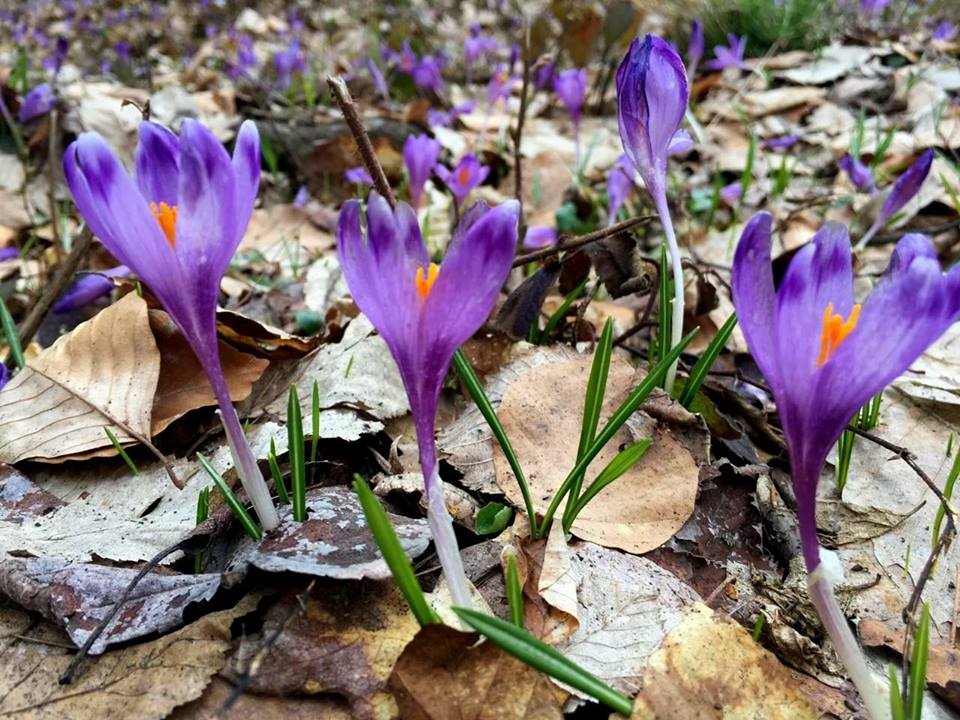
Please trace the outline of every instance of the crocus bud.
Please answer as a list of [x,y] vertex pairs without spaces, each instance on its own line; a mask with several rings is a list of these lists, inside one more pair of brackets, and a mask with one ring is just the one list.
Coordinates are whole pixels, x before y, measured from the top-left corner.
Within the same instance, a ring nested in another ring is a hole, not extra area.
[[934,154],[933,149],[928,149],[896,180],[890,193],[885,200],[880,215],[882,219],[881,224],[885,223],[898,212],[911,200],[916,196],[930,171]]
[[56,101],[55,95],[52,86],[48,83],[44,83],[35,87],[27,94],[22,103],[18,112],[18,121],[22,124],[47,113],[52,109]]
[[409,178],[409,193],[412,205],[415,209],[419,207],[425,183],[429,178],[437,162],[441,149],[440,143],[427,135],[407,136],[403,150],[403,155]]
[[557,241],[557,233],[554,227],[540,225],[528,227],[526,234],[523,240],[523,248],[529,250],[537,250],[554,245]]
[[688,100],[688,88],[685,68],[675,48],[663,39],[649,34],[642,40],[634,39],[617,72],[618,115],[620,132],[625,152],[640,173],[652,196],[665,192],[666,168],[671,142],[686,112]]
[[568,112],[574,125],[578,125],[583,106],[588,72],[584,69],[570,69],[559,73],[554,77],[553,84],[555,91]]
[[852,184],[858,191],[865,192],[872,192],[875,190],[873,174],[869,167],[853,156],[847,154],[842,157],[838,163],[839,167],[847,176]]
[[687,63],[688,77],[692,80],[695,75],[697,67],[702,57],[704,49],[704,40],[702,23],[698,18],[692,22],[688,51]]

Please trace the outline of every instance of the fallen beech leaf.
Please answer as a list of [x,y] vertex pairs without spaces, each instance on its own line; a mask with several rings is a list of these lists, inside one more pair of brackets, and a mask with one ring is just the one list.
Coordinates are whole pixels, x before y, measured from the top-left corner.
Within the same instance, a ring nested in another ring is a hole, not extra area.
[[[55,558],[18,558],[7,556],[0,560],[0,592],[27,609],[36,611],[63,627],[76,645],[80,647],[108,613],[138,571],[126,568],[89,564],[71,564]],[[222,578],[221,574],[163,575],[152,573],[139,582],[122,609],[89,650],[92,655],[101,654],[108,646],[157,632],[162,633],[180,624],[183,620],[184,610],[193,603],[210,600],[219,588]]]
[[160,369],[160,355],[148,323],[146,303],[132,292],[62,338],[35,358],[8,383],[0,397],[0,461],[10,463],[29,459],[61,463],[67,456],[93,451],[95,455],[108,456],[117,453],[102,429],[110,425],[120,442],[127,443],[136,440],[116,424],[122,423],[143,437],[149,436],[151,409]]
[[234,311],[217,309],[217,326],[218,334],[235,346],[249,351],[262,357],[282,359],[296,359],[302,357],[316,346],[316,340],[304,339],[260,322]]
[[[152,409],[151,434],[155,436],[177,419],[193,409],[217,404],[210,383],[203,371],[192,349],[167,314],[161,311],[150,311],[150,324],[160,350],[161,360],[160,372]],[[219,345],[219,353],[231,399],[235,402],[244,401],[270,362],[244,353],[221,341]]]
[[717,616],[706,606],[699,603],[690,607],[685,618],[667,637],[663,644],[652,656],[642,678],[643,686],[635,701],[631,720],[701,720],[706,717],[721,720],[745,720],[753,718],[768,720],[816,720],[818,714],[793,681],[789,672],[773,655],[754,642],[746,630],[732,621]]
[[[83,670],[70,685],[59,685],[58,678],[70,663],[73,656],[60,646],[52,646],[16,639],[9,641],[4,649],[6,671],[0,679],[0,713],[18,720],[45,720],[111,718],[136,718],[140,720],[162,720],[177,706],[199,697],[214,675],[223,666],[225,653],[230,647],[230,626],[234,620],[254,609],[257,600],[248,597],[232,609],[210,614],[178,631],[148,643],[138,644],[87,660]],[[3,613],[0,617],[0,632],[5,638],[20,625],[19,614]]]
[[444,625],[431,625],[422,628],[398,659],[390,677],[390,685],[403,720],[558,720],[563,717],[561,707],[566,695],[545,676],[487,642],[476,645],[478,635],[460,632]]
[[[257,661],[258,665],[249,688],[253,692],[274,695],[312,695],[331,693],[345,698],[350,704],[353,718],[388,718],[397,716],[396,703],[387,689],[387,682],[398,656],[417,633],[418,625],[402,596],[392,583],[347,584],[337,583],[315,591],[308,603],[285,624],[279,637]],[[244,637],[229,667],[228,675],[236,676],[258,655],[264,638],[276,632],[298,599],[291,595],[267,611],[260,634]]]
[[[585,476],[584,489],[622,447],[648,437],[654,442],[642,459],[609,487],[602,491],[578,516],[571,527],[574,536],[639,554],[660,546],[682,527],[693,511],[699,480],[699,464],[706,461],[710,439],[703,424],[677,406],[677,417],[688,424],[687,438],[641,411],[635,413],[593,461]],[[506,389],[497,412],[526,473],[535,509],[542,513],[576,461],[577,446],[571,439],[579,436],[582,422],[583,399],[593,357],[583,354],[567,362],[543,364],[530,369]],[[614,356],[610,368],[601,426],[641,378],[624,360]],[[505,458],[499,448],[494,454],[497,484],[516,508],[523,508],[522,495]]]
[[[356,494],[349,487],[340,485],[312,490],[306,495],[308,519],[302,523],[293,520],[291,505],[281,508],[281,524],[256,544],[245,541],[238,554],[260,569],[269,572],[295,572],[300,574],[341,579],[388,579],[391,574],[368,528]],[[409,518],[388,513],[401,546],[412,559],[422,555],[432,540],[426,520]]]
[[0,468],[0,522],[6,522],[21,525],[60,507],[66,504],[57,497],[41,489],[11,466],[3,465]]
[[[260,720],[352,720],[353,716],[347,703],[335,697],[322,696],[316,697],[271,697],[246,692],[233,699],[234,686],[220,677],[215,676],[200,698],[175,709],[166,720],[249,720],[253,718]],[[227,700],[233,700],[229,709],[223,712]]]

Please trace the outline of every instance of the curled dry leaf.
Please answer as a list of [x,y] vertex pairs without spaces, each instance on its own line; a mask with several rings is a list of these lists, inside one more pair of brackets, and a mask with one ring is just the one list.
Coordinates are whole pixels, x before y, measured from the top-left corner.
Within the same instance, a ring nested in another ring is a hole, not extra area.
[[74,656],[61,646],[27,641],[13,637],[26,631],[32,636],[38,635],[35,623],[23,622],[24,613],[9,611],[0,614],[0,635],[10,639],[4,641],[5,672],[0,679],[0,713],[21,720],[47,720],[109,718],[137,718],[141,720],[163,720],[175,707],[199,697],[212,678],[224,664],[224,656],[230,645],[232,621],[256,608],[256,601],[249,596],[234,608],[210,614],[176,632],[146,643],[130,646],[87,661],[84,668],[71,685],[59,685],[58,679]]
[[[233,562],[247,561],[259,569],[270,572],[292,572],[307,575],[340,579],[389,579],[390,572],[367,526],[362,509],[353,490],[344,485],[313,489],[307,495],[307,520],[301,523],[292,519],[292,507],[285,505],[281,511],[281,524],[256,544],[245,541]],[[401,545],[411,558],[416,558],[428,548],[431,538],[426,520],[409,518],[387,513]]]
[[[63,627],[76,645],[81,647],[90,634],[112,610],[114,604],[137,573],[134,569],[91,564],[70,563],[54,558],[19,558],[8,556],[0,560],[0,592],[23,607],[38,612]],[[217,574],[171,575],[149,574],[139,582],[122,609],[90,649],[90,654],[99,655],[109,646],[153,633],[162,633],[182,623],[184,612],[189,605],[211,599],[220,587],[222,576]]]
[[122,443],[136,440],[119,425],[121,424],[142,437],[149,437],[152,405],[160,368],[160,355],[148,322],[146,303],[132,292],[62,338],[35,358],[8,383],[0,397],[0,461],[10,463],[29,459],[60,463],[69,456],[84,452],[96,455],[115,455],[116,451],[102,429],[109,425]]
[[[296,608],[297,598],[289,596],[267,611],[260,634],[244,636],[226,674],[237,677],[255,658],[258,664],[249,687],[250,691],[270,695],[308,695],[329,694],[340,696],[349,702],[353,717],[361,719],[397,717],[397,707],[387,688],[387,681],[398,657],[417,633],[418,625],[402,596],[392,583],[348,584],[339,583],[317,589],[301,611]],[[264,639],[281,630],[280,634],[266,652],[260,655]]]
[[390,684],[402,718],[406,720],[558,720],[563,717],[561,708],[567,694],[559,689],[544,675],[505,653],[488,641],[477,645],[478,635],[470,633],[463,633],[443,625],[430,625],[422,628],[398,659],[390,677]]
[[798,688],[787,669],[771,654],[758,645],[742,627],[716,615],[704,605],[696,604],[688,609],[686,616],[651,657],[642,677],[642,688],[636,699],[631,720],[700,720],[705,717],[726,720],[761,718],[765,720],[816,720],[818,713]]
[[[640,554],[660,546],[682,527],[693,511],[699,482],[699,465],[706,462],[710,440],[705,426],[677,405],[672,414],[686,426],[658,422],[642,410],[636,413],[598,455],[585,475],[584,489],[622,447],[649,437],[654,443],[639,462],[591,501],[572,524],[572,534],[586,540]],[[497,412],[526,473],[536,511],[542,513],[576,461],[577,446],[569,440],[580,436],[583,402],[593,357],[584,355],[565,362],[543,364],[532,368],[507,387]],[[601,427],[642,376],[617,356],[611,364],[601,419]],[[515,507],[524,507],[519,488],[503,454],[497,449],[494,454],[497,484]]]

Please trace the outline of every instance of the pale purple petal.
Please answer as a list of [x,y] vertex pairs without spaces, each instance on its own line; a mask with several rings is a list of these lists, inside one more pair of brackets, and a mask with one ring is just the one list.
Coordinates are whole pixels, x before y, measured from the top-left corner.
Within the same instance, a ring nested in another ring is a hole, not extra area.
[[177,206],[179,140],[171,131],[154,122],[142,122],[139,127],[139,141],[135,154],[135,177],[141,194],[147,201],[158,204],[162,202],[171,207]]

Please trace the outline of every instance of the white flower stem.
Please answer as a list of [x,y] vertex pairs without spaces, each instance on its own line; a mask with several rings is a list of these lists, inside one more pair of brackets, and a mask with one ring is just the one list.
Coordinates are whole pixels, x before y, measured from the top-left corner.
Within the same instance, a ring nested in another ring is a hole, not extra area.
[[858,252],[864,248],[878,231],[882,227],[883,223],[875,222],[871,226],[854,247],[854,250]]
[[469,581],[466,576],[453,526],[452,519],[446,506],[442,482],[439,477],[437,466],[434,465],[431,480],[426,485],[428,509],[428,519],[436,550],[454,605],[460,607],[469,608],[473,607]]
[[[681,259],[672,221],[670,214],[665,191],[660,188],[651,193],[666,236],[670,258],[670,262],[673,276],[674,293],[670,339],[670,347],[667,351],[678,345],[682,338],[684,314],[684,289]],[[668,394],[672,392],[676,376],[678,360],[674,362],[668,370],[665,382],[665,389]],[[667,299],[661,298],[661,308]]]
[[888,699],[878,686],[873,676],[838,604],[822,562],[808,577],[808,588],[811,599],[833,643],[836,652],[858,690],[871,720],[887,720],[891,717]]

